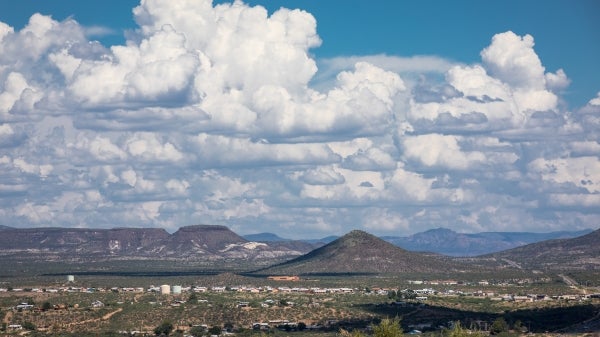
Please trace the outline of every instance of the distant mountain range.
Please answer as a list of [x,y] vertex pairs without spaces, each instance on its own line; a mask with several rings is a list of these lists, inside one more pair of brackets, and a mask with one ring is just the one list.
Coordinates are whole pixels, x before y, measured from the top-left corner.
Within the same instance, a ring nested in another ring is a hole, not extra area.
[[600,229],[579,237],[567,239],[556,239],[539,242],[492,254],[481,256],[478,258],[485,259],[492,259],[501,263],[514,267],[532,270],[539,269],[549,270],[554,269],[560,270],[564,269],[577,270],[600,270]]
[[163,229],[151,228],[82,229],[76,228],[33,228],[19,229],[7,227],[0,229],[0,257],[35,259],[42,257],[47,260],[80,261],[110,259],[167,259],[197,261],[239,260],[254,261],[261,260],[270,261],[285,260],[305,253],[313,249],[311,244],[292,242],[288,244],[279,242],[271,244],[249,241],[241,237],[224,226],[197,225],[182,227],[171,235]]
[[260,273],[275,275],[339,274],[402,273],[410,272],[416,273],[460,271],[465,269],[465,266],[455,262],[446,257],[407,251],[368,233],[358,230],[354,230],[326,245],[314,250],[309,253],[286,262],[258,271]]
[[[190,262],[196,265],[215,266],[225,263],[238,263],[247,269],[273,266],[261,272],[277,274],[345,273],[446,272],[482,268],[564,269],[600,269],[600,231],[583,231],[585,235],[567,239],[556,239],[563,237],[571,237],[583,232],[525,233],[495,233],[461,234],[444,228],[431,230],[404,238],[398,237],[379,238],[362,231],[353,231],[339,238],[332,237],[308,241],[283,239],[273,234],[265,233],[242,237],[223,226],[198,225],[183,227],[171,235],[163,229],[151,228],[80,229],[76,228],[31,228],[19,229],[4,226],[0,227],[0,260],[7,261],[20,260],[78,262],[114,260],[161,260]],[[520,247],[494,252],[496,248],[520,245]],[[468,255],[487,251],[492,253],[472,257]],[[551,239],[525,245],[529,241],[541,240],[547,238]],[[463,257],[450,257],[449,252]]]
[[547,240],[572,238],[584,235],[593,231],[590,229],[575,231],[558,231],[546,233],[518,232],[487,232],[467,234],[463,233],[458,233],[449,229],[443,228],[439,228],[429,230],[406,237],[400,237],[386,236],[381,238],[405,249],[413,251],[427,251],[452,256],[474,256],[498,252],[533,243]]
[[302,275],[319,274],[357,274],[380,273],[454,273],[497,270],[501,269],[550,270],[560,271],[573,270],[600,270],[600,229],[579,237],[567,239],[554,239],[531,244],[492,254],[473,257],[451,257],[443,255],[407,251],[372,235],[361,231],[354,231],[324,246],[286,262],[257,271],[264,274],[298,274]]
[[323,238],[317,239],[305,239],[295,240],[284,238],[282,238],[275,234],[271,233],[259,233],[255,234],[250,234],[242,236],[249,241],[266,242],[280,242],[299,241],[314,245],[319,246],[329,243],[339,238],[339,236],[328,236]]
[[[591,233],[591,229],[576,231],[558,231],[546,233],[518,232],[485,232],[468,234],[460,233],[444,228],[436,228],[405,237],[395,236],[381,236],[382,239],[406,250],[431,252],[451,256],[475,256],[497,252],[533,243],[547,240],[572,238]],[[282,238],[272,233],[260,233],[243,236],[246,240],[262,242],[284,242],[293,240]],[[336,240],[338,236],[330,236],[322,239],[300,240],[318,247]]]

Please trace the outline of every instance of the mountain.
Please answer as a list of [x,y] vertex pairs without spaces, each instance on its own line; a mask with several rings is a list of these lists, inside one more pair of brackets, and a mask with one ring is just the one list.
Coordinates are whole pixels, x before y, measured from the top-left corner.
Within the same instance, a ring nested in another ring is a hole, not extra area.
[[429,230],[406,237],[400,237],[386,236],[381,238],[387,241],[405,249],[413,251],[428,251],[451,256],[473,256],[487,254],[502,251],[532,243],[553,239],[572,238],[580,236],[592,232],[590,229],[579,231],[562,231],[546,233],[516,232],[487,232],[468,234],[460,233],[444,228],[438,228]]
[[568,239],[557,239],[544,241],[492,254],[481,256],[481,259],[489,259],[528,269],[534,269],[573,270],[579,269],[594,270],[600,270],[600,229],[579,237]]
[[322,245],[333,242],[339,238],[339,236],[329,236],[319,239],[308,239],[302,240],[302,241],[313,244],[318,244],[322,246]]
[[58,254],[85,254],[92,255],[103,254],[110,255],[135,253],[141,247],[164,239],[170,235],[164,229],[150,228],[125,228],[105,229],[51,228],[32,228],[18,229],[14,228],[4,229],[0,238],[0,254],[12,254],[20,252]]
[[8,226],[0,225],[0,230],[10,229],[14,229],[13,228]]
[[410,252],[396,246],[366,232],[355,230],[328,244],[287,262],[257,271],[256,273],[277,275],[290,274],[294,275],[311,274],[377,273],[426,272],[435,272],[461,269],[458,265],[443,257],[436,257],[426,254]]
[[275,234],[271,233],[257,233],[255,234],[250,234],[242,236],[246,239],[246,240],[260,242],[273,242],[290,241],[290,239],[286,239],[282,238]]
[[312,247],[297,245],[290,246],[247,241],[224,226],[199,225],[183,227],[171,235],[163,229],[151,228],[80,229],[60,228],[33,228],[19,229],[13,228],[3,229],[0,238],[0,258],[80,261],[110,259],[165,259],[196,261],[236,260],[282,260],[298,256],[311,250]]
[[323,238],[317,239],[302,239],[294,240],[290,239],[282,238],[275,234],[271,233],[259,233],[255,234],[250,234],[242,236],[249,241],[266,242],[287,242],[291,241],[308,243],[316,246],[313,248],[317,248],[333,241],[339,238],[339,236],[328,236]]
[[[457,259],[437,255],[433,253],[418,253],[404,249],[364,232],[353,231],[326,244],[324,239],[311,242],[290,240],[268,241],[279,237],[273,235],[261,234],[264,241],[246,239],[223,226],[196,225],[183,227],[171,234],[160,228],[123,228],[101,229],[61,228],[24,228],[0,227],[0,262],[11,263],[18,260],[79,262],[115,260],[155,260],[186,261],[208,265],[223,263],[254,268],[293,259],[263,272],[273,274],[332,273],[419,272],[459,270],[464,267],[455,261],[473,261],[480,266],[501,266],[509,262],[514,266],[520,265],[526,268],[585,268],[600,269],[599,238],[598,231],[572,239],[555,239],[487,255]],[[415,250],[438,252],[453,252],[457,255],[468,256],[458,252],[479,252],[485,243],[496,248],[500,247],[499,242],[515,244],[550,236],[571,235],[577,232],[557,232],[545,234],[529,233],[496,233],[462,234],[443,228],[416,234],[405,240],[406,246]]]
[[175,251],[195,251],[199,253],[204,252],[215,253],[231,245],[240,245],[249,242],[224,226],[196,225],[194,226],[185,226],[180,228],[167,239],[167,247]]
[[334,239],[329,240],[331,241],[325,241],[327,238],[319,240],[320,239],[310,240],[294,240],[282,238],[275,234],[271,233],[260,233],[256,234],[243,235],[243,238],[250,241],[266,243],[270,246],[275,247],[279,247],[283,249],[296,250],[296,251],[307,252],[311,251],[324,245],[329,242],[333,241]]

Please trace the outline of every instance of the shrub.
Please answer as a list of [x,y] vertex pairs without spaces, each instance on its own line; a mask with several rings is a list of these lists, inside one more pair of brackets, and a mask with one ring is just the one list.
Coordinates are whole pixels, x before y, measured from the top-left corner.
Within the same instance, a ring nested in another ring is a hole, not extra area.
[[208,331],[210,335],[220,335],[222,331],[222,328],[219,326],[212,326]]
[[162,324],[158,326],[154,329],[154,333],[158,336],[164,335],[167,336],[173,331],[174,327],[172,323],[168,322],[163,322]]
[[507,322],[502,317],[498,317],[492,324],[490,330],[490,334],[495,335],[499,334],[503,332],[507,332],[509,329]]
[[403,331],[400,325],[400,319],[396,318],[392,320],[390,319],[383,319],[380,324],[374,327],[374,337],[399,337],[403,336]]
[[[383,319],[378,325],[374,326],[373,330],[374,332],[373,337],[403,337],[403,332],[398,318],[392,320],[390,319]],[[358,330],[354,330],[351,332],[342,329],[340,332],[341,336],[346,337],[365,337],[365,334]]]
[[27,330],[32,331],[36,330],[36,325],[31,322],[27,321],[21,324],[23,328]]
[[455,321],[457,322],[454,322],[453,328],[448,330],[445,330],[443,335],[447,337],[482,337],[485,335],[484,334],[480,332],[474,333],[462,327],[460,321]]

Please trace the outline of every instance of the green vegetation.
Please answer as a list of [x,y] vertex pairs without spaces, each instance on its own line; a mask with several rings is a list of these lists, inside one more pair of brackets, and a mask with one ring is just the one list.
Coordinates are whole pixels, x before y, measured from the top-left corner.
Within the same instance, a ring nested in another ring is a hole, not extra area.
[[373,329],[375,337],[400,337],[403,335],[403,331],[400,325],[399,319],[390,320],[392,319],[384,319],[377,325]]
[[[375,335],[377,329],[385,327],[386,336],[419,329],[427,336],[480,336],[479,331],[502,337],[526,332],[563,331],[581,331],[577,324],[599,328],[600,299],[558,299],[558,295],[600,292],[592,286],[599,279],[597,270],[563,273],[577,282],[578,286],[568,287],[560,276],[551,272],[531,273],[523,270],[489,271],[454,274],[441,272],[367,275],[311,275],[298,282],[278,282],[254,275],[202,271],[185,264],[168,266],[164,261],[141,274],[135,273],[141,267],[130,260],[112,264],[108,262],[93,263],[87,267],[112,271],[76,274],[76,283],[67,284],[63,269],[60,275],[14,276],[3,278],[0,288],[9,289],[20,288],[28,291],[0,293],[0,320],[4,319],[11,324],[21,324],[33,336],[117,336],[119,331],[143,331],[150,334],[205,336],[218,330],[230,331],[241,337],[258,335],[300,337],[317,335],[321,337],[339,336],[341,329],[350,336]],[[222,286],[228,290],[222,293],[210,292],[201,293],[185,292],[180,295],[162,295],[152,292],[125,292],[111,287],[147,287],[160,284],[197,285],[205,287]],[[276,288],[281,287],[346,287],[356,290],[350,294],[330,293],[266,292],[254,293],[234,290],[242,284]],[[517,296],[546,295],[553,298],[547,301],[527,302],[507,301],[500,298],[504,293]],[[63,287],[90,288],[89,291],[34,292],[33,288],[46,289]],[[435,293],[426,295],[426,300],[418,300],[416,290],[435,287]],[[15,306],[21,303],[35,303],[36,310],[16,310]],[[452,279],[460,281],[449,286],[433,282]],[[268,323],[268,328],[254,330],[253,323]],[[173,324],[170,330],[158,329],[164,322]],[[59,271],[58,263],[41,269]],[[104,306],[92,307],[93,301],[101,301]],[[423,283],[414,284],[408,281],[420,279]],[[1,327],[6,331],[8,323]],[[32,266],[24,265],[27,270]]]
[[219,326],[216,325],[212,327],[207,331],[211,334],[209,335],[220,335],[222,331],[222,328]]
[[158,336],[169,336],[169,334],[173,331],[174,327],[173,324],[167,321],[166,321],[162,323],[154,329],[154,333]]
[[22,323],[22,325],[23,329],[33,331],[37,329],[36,325],[31,322],[27,321],[26,321]]
[[498,335],[505,332],[508,332],[509,328],[508,323],[501,317],[500,317],[493,321],[491,328],[490,329],[490,334],[493,335]]
[[481,332],[474,332],[467,329],[463,327],[459,320],[455,322],[453,322],[453,325],[451,329],[447,329],[442,332],[443,337],[481,337],[485,336],[485,334]]

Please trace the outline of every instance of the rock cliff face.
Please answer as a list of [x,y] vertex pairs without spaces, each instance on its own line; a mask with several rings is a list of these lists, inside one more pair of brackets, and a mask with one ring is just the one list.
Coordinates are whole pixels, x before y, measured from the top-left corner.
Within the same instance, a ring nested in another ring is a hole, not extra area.
[[14,252],[25,251],[34,252],[39,251],[59,253],[67,253],[110,254],[129,253],[141,247],[169,237],[168,233],[164,229],[144,228],[86,229],[46,228],[35,228],[19,229],[12,228],[3,230],[0,236],[0,252],[6,253],[7,251]]
[[245,239],[223,226],[198,225],[180,228],[177,232],[170,234],[163,229],[153,228],[78,229],[56,228],[34,228],[20,229],[3,227],[0,237],[0,256],[29,259],[70,260],[108,259],[112,258],[125,259],[157,259],[166,258],[178,260],[202,260],[211,261],[225,259],[235,259],[254,260],[278,258],[290,258],[301,255],[309,251],[311,247],[305,247],[304,251],[278,243],[270,245],[266,243],[252,242]]

